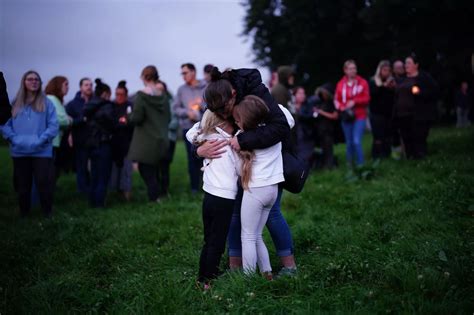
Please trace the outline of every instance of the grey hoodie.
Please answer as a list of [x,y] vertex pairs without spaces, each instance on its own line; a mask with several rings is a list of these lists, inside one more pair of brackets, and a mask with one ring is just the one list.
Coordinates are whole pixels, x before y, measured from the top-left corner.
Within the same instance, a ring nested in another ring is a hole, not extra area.
[[207,84],[204,80],[200,80],[196,86],[190,86],[186,84],[180,86],[174,99],[173,105],[173,109],[174,113],[178,116],[181,128],[185,130],[192,128],[192,127],[196,121],[191,121],[188,117],[187,113],[190,106],[197,104],[200,105],[200,113],[202,113],[204,109],[203,102],[203,94]]

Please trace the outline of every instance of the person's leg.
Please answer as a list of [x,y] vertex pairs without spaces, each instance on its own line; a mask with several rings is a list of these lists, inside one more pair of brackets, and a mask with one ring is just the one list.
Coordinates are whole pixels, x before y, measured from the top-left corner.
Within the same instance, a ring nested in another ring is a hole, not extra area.
[[271,267],[269,255],[268,250],[263,240],[263,229],[267,221],[270,210],[275,203],[278,195],[278,185],[274,185],[258,188],[257,190],[253,189],[252,194],[256,194],[257,199],[262,203],[262,208],[258,210],[260,210],[260,217],[258,221],[256,240],[257,254],[257,258],[259,269],[261,273],[271,273],[272,269]]
[[228,234],[228,246],[229,262],[229,266],[231,270],[238,269],[242,267],[241,226],[241,219],[240,219],[243,194],[243,190],[240,184],[238,186],[238,190],[235,201]]
[[210,204],[209,195],[206,193],[204,197],[202,207],[203,234],[203,245],[201,251],[199,263],[198,282],[205,282],[209,280],[207,277],[208,272],[207,271],[208,263],[207,265],[208,249],[209,239],[211,230],[210,229],[212,222],[211,223],[212,217],[212,210],[211,208],[212,204]]
[[157,201],[158,197],[158,185],[156,181],[156,169],[154,166],[147,164],[141,163],[140,162],[138,166],[139,172],[147,187],[147,189],[149,201]]
[[293,253],[293,242],[291,232],[289,227],[286,221],[281,212],[281,199],[283,191],[279,186],[277,197],[275,202],[270,210],[268,218],[266,222],[266,226],[269,231],[277,253],[283,266],[287,268],[296,268],[296,265]]
[[163,160],[159,161],[155,168],[156,172],[155,170],[156,181],[158,186],[158,195],[159,199],[162,195],[163,197],[163,191],[164,187],[162,186],[163,170]]
[[428,121],[416,121],[414,125],[413,132],[414,130],[414,152],[415,150],[414,156],[415,158],[420,159],[426,157],[427,153],[427,139],[429,134],[430,124]]
[[372,159],[379,159],[384,157],[384,151],[385,133],[386,123],[384,117],[385,116],[373,114],[370,117],[370,121],[372,129],[373,140],[372,145]]
[[107,186],[110,176],[111,167],[112,163],[111,148],[109,144],[103,143],[99,148],[97,163],[98,163],[97,177],[97,183],[95,192],[95,199],[97,207],[105,207],[105,202],[107,191]]
[[407,116],[409,117],[405,117],[399,118],[399,127],[401,139],[403,143],[407,159],[411,159],[414,158],[413,133],[413,117]]
[[126,200],[129,201],[131,197],[132,186],[133,168],[133,162],[125,158],[123,166],[120,173],[119,180],[119,188],[122,192]]
[[75,151],[76,167],[76,172],[77,188],[79,193],[86,194],[89,192],[90,179],[88,169],[88,150],[80,147],[76,147]]
[[346,144],[346,163],[350,166],[352,166],[354,152],[353,145],[353,127],[354,123],[350,122],[343,122],[341,123],[343,131]]
[[20,212],[21,216],[26,216],[30,212],[31,206],[31,194],[33,174],[33,169],[32,158],[28,157],[20,157],[16,158],[13,158],[13,170],[14,186],[17,193],[18,197]]
[[[185,135],[189,129],[185,130],[183,130],[183,137],[186,148],[188,163],[188,171],[190,180],[191,190],[193,192],[198,192],[199,188],[199,184],[200,168],[196,161],[197,157],[195,157],[192,148],[192,144],[188,141],[187,140]],[[197,169],[196,171],[196,167],[198,167]]]
[[357,162],[357,166],[360,166],[364,164],[364,156],[362,144],[362,140],[365,129],[365,119],[359,119],[354,122],[353,129],[353,146],[356,154]]
[[230,223],[234,205],[234,200],[226,199],[211,195],[206,193],[204,198],[203,207],[203,221],[205,224],[205,245],[202,249],[206,248],[204,255],[201,260],[205,266],[202,268],[203,272],[202,276],[206,280],[210,280],[215,278],[218,276],[221,257],[225,250],[226,239],[228,234]]
[[55,184],[53,168],[54,170],[54,162],[52,158],[32,158],[33,170],[34,178],[39,195],[40,202],[42,210],[44,215],[48,217],[52,215],[52,210],[54,190],[54,182]]
[[119,182],[120,184],[120,179],[123,167],[121,168],[120,168],[115,164],[117,163],[112,163],[112,166],[110,176],[109,185],[109,189],[113,191],[120,191],[120,187]]
[[462,108],[458,107],[456,107],[456,111],[457,117],[456,127],[459,128],[463,127],[464,121],[463,112]]
[[259,190],[253,187],[252,190],[244,191],[242,200],[241,217],[241,230],[242,252],[242,263],[244,272],[249,273],[255,272],[256,270],[258,256],[257,255],[257,246],[258,230],[262,213],[263,204],[252,192]]

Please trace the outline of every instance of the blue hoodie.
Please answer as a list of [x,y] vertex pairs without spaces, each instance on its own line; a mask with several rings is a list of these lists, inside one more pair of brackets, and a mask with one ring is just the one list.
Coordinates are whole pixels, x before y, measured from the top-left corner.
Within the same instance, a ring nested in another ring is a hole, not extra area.
[[54,138],[58,133],[59,129],[55,108],[51,101],[45,98],[45,110],[41,112],[34,111],[30,105],[26,105],[16,116],[11,118],[2,128],[3,136],[10,144],[10,152],[12,157],[52,157],[52,142]]

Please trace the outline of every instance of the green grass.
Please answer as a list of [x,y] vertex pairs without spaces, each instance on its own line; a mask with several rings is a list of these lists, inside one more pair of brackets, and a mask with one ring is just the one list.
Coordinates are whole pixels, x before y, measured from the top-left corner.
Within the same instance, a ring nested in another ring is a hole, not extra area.
[[[298,313],[380,313],[471,314],[474,310],[474,162],[474,129],[433,129],[430,139],[430,157],[423,161],[383,161],[378,167],[372,180],[346,181],[346,169],[312,173],[304,190],[300,195],[283,194],[283,211],[292,229],[299,271],[298,277],[269,282],[258,276],[247,278],[238,273],[228,273],[216,281],[211,291],[204,293],[194,288],[202,236],[201,196],[194,197],[189,194],[184,149],[180,142],[172,168],[172,197],[160,204],[147,204],[143,182],[134,174],[134,201],[128,204],[120,202],[116,195],[109,194],[109,208],[100,210],[89,209],[85,200],[76,195],[74,177],[68,174],[60,179],[55,199],[55,217],[51,220],[44,220],[37,208],[28,219],[20,219],[11,183],[11,162],[6,147],[0,147],[0,314],[35,313],[51,314],[71,312],[78,313],[249,313],[275,314]],[[275,269],[280,268],[270,238],[265,235]],[[343,162],[343,146],[337,146],[338,159]],[[365,136],[365,148],[368,153],[370,137]]]

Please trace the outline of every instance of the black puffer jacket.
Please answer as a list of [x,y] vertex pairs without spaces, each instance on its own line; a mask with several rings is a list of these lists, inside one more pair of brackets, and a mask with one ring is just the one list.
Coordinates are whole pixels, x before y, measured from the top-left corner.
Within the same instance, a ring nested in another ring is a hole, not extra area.
[[3,74],[3,72],[0,72],[0,125],[3,125],[10,119],[11,115],[11,107],[8,96],[6,83]]
[[228,79],[237,93],[236,105],[247,95],[254,95],[263,99],[269,108],[270,112],[264,126],[258,128],[254,130],[249,130],[238,135],[238,139],[240,146],[243,150],[250,150],[267,148],[281,141],[285,149],[289,147],[290,129],[286,117],[272,96],[267,88],[262,82],[261,76],[258,70],[254,69],[239,69],[233,70],[226,73]]
[[84,116],[86,119],[86,135],[87,135],[85,144],[87,148],[96,148],[103,143],[108,143],[110,142],[118,124],[114,109],[114,105],[112,102],[96,97],[94,97],[91,101],[85,104],[83,111]]

